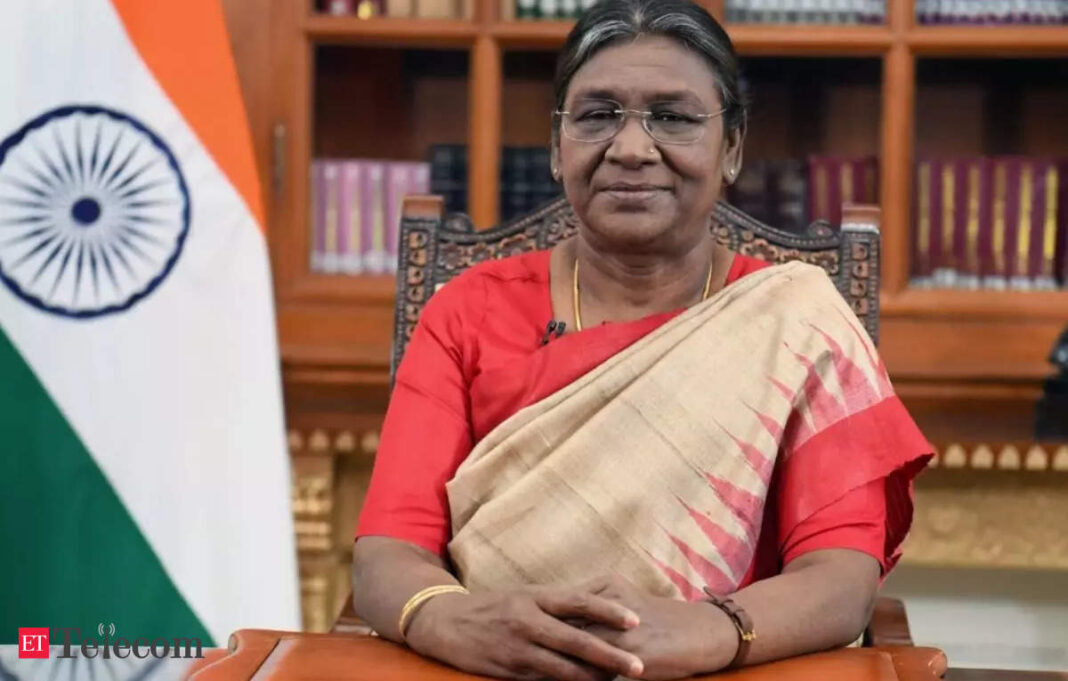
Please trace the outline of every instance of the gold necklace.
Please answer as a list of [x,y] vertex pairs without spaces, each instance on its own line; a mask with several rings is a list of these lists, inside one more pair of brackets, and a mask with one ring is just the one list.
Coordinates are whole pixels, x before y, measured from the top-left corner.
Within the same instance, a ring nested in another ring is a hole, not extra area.
[[[582,331],[583,327],[581,319],[578,272],[579,266],[577,256],[573,265],[573,311],[576,331]],[[712,279],[714,259],[710,264],[702,296],[700,300],[704,302],[709,296]]]

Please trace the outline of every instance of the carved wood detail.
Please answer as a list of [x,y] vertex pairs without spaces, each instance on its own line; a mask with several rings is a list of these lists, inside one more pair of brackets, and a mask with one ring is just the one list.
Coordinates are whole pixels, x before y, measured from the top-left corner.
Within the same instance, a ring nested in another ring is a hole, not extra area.
[[[289,429],[288,436],[291,464],[291,502],[297,550],[303,628],[307,631],[328,631],[332,625],[342,600],[349,592],[349,566],[351,559],[351,544],[338,538],[350,537],[355,527],[355,519],[352,515],[348,489],[353,486],[366,489],[370,468],[365,466],[349,470],[347,462],[368,462],[377,450],[379,434],[377,430],[356,431],[315,428],[308,430]],[[349,480],[354,475],[359,479]]]
[[[575,233],[579,223],[567,199],[557,199],[525,216],[485,231],[476,231],[468,217],[462,214],[427,216],[425,196],[406,199],[401,228],[400,267],[397,286],[395,332],[391,366],[395,371],[426,302],[437,289],[469,267],[483,261],[551,247]],[[878,328],[879,247],[878,209],[846,206],[841,230],[835,230],[826,221],[815,221],[801,234],[783,231],[758,221],[728,204],[719,203],[709,224],[718,242],[737,252],[776,263],[798,260],[822,267],[835,282],[838,289],[861,319],[870,335],[877,340]]]
[[1068,570],[1068,534],[1063,531],[1063,518],[1068,517],[1068,490],[1063,473],[1036,473],[1027,471],[977,470],[973,468],[956,470],[936,469],[921,475],[916,485],[916,503],[912,529],[903,549],[903,560],[906,564],[945,567],[994,568]]

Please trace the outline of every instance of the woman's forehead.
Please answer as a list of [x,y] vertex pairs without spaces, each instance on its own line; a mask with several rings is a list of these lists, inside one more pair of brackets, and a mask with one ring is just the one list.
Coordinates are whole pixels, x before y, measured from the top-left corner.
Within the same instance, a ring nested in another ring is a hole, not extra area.
[[620,101],[690,100],[712,105],[719,100],[715,74],[706,61],[696,53],[670,38],[654,36],[603,48],[579,68],[568,87],[568,99],[596,97],[606,97]]

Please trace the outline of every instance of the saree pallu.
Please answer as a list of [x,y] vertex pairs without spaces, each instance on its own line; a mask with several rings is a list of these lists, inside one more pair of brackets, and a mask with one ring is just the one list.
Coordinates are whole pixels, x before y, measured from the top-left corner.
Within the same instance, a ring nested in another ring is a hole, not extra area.
[[[774,473],[780,494],[793,500],[779,521],[789,528],[858,486],[898,473],[910,478],[924,463],[929,447],[899,402],[869,337],[821,268],[792,262],[750,274],[631,345],[573,383],[513,415],[482,439],[446,485],[454,533],[447,550],[462,582],[473,590],[506,589],[521,585],[574,583],[608,571],[620,574],[652,594],[696,600],[706,585],[719,594],[735,591],[752,563]],[[909,522],[905,518],[885,540],[895,556]]]

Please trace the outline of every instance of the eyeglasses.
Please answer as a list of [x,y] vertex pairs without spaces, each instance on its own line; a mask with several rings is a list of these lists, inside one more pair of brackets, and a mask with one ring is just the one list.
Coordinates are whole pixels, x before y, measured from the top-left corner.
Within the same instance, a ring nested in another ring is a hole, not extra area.
[[577,100],[570,111],[558,110],[552,113],[562,120],[561,128],[564,135],[578,142],[595,143],[612,139],[622,130],[628,117],[635,116],[641,118],[642,127],[655,141],[666,144],[691,144],[696,142],[705,134],[707,120],[723,114],[726,109],[711,113],[705,113],[698,110],[692,104],[685,102],[668,102],[651,104],[649,110],[638,110],[624,109],[619,103],[608,100]]

